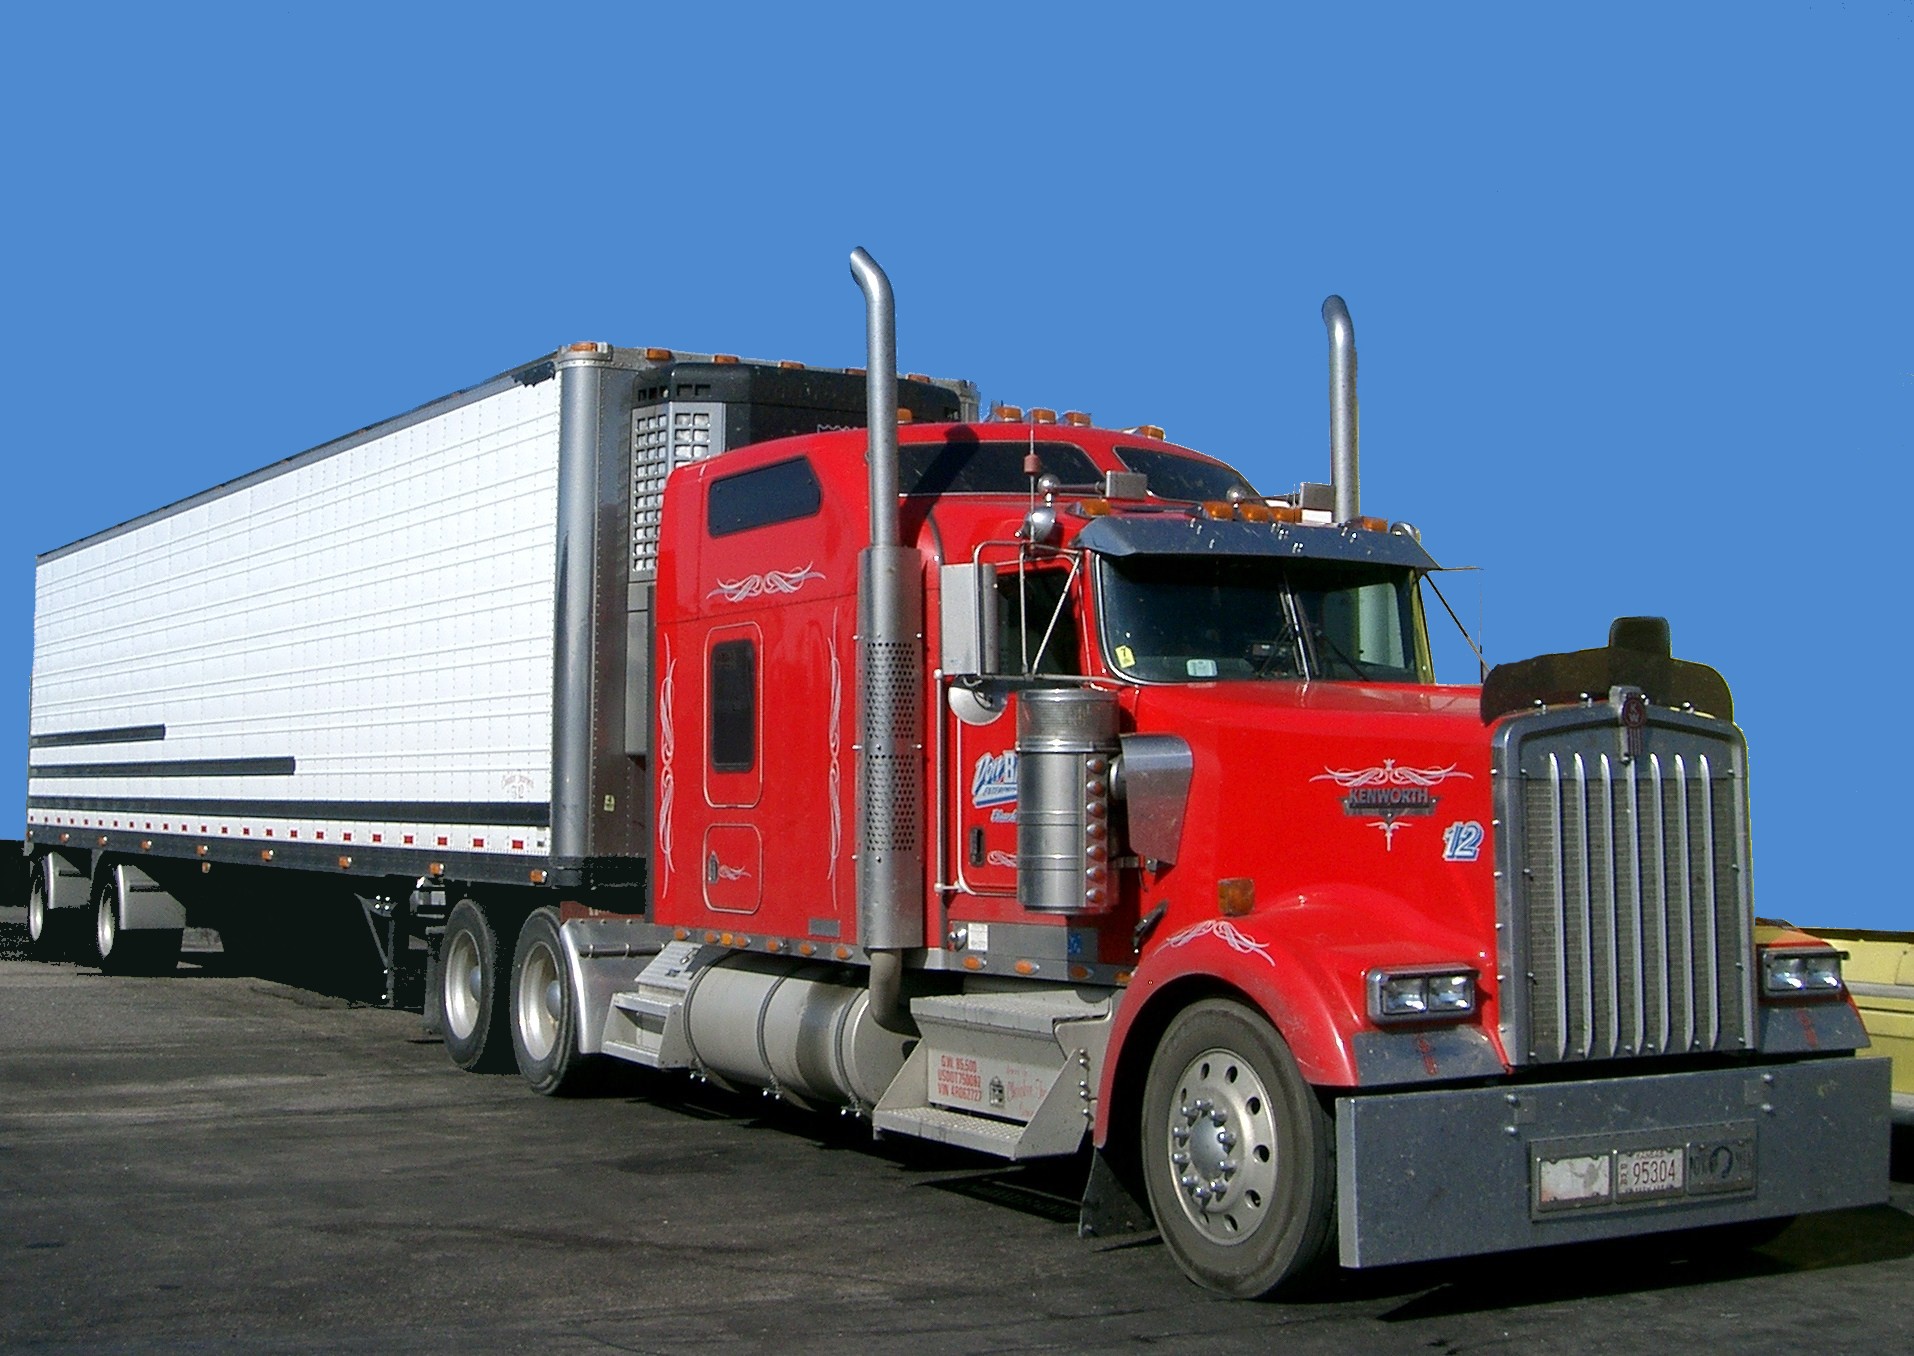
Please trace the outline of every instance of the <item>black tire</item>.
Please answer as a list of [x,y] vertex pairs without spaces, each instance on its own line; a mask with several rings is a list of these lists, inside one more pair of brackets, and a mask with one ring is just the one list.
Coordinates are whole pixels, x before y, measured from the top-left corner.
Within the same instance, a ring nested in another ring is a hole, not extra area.
[[513,1058],[506,987],[500,981],[498,936],[490,918],[478,904],[469,899],[460,901],[449,916],[442,941],[441,986],[445,1046],[455,1065],[472,1072],[503,1072],[512,1068]]
[[109,868],[100,872],[93,889],[94,917],[94,959],[102,972],[111,975],[157,976],[171,973],[176,969],[181,950],[183,932],[177,929],[128,930],[123,927],[117,872]]
[[569,979],[556,911],[542,907],[529,916],[520,932],[513,958],[510,1010],[513,1050],[520,1073],[537,1093],[550,1096],[573,1096],[591,1092],[600,1084],[605,1060],[579,1053],[576,995]]
[[1203,1287],[1239,1299],[1307,1287],[1330,1270],[1335,1231],[1334,1135],[1330,1117],[1302,1076],[1285,1042],[1266,1020],[1237,1002],[1213,998],[1195,1004],[1176,1015],[1152,1059],[1143,1096],[1140,1144],[1144,1180],[1151,1208],[1165,1245],[1186,1275]]
[[28,896],[28,953],[34,960],[51,961],[70,959],[80,952],[81,931],[88,918],[84,910],[51,908],[48,875],[56,868],[49,857],[42,857],[31,863]]

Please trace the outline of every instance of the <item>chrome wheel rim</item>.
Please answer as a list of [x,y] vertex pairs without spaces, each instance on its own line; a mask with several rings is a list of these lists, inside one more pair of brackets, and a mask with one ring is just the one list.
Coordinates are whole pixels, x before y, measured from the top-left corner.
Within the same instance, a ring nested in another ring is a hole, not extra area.
[[548,1058],[556,1046],[563,1001],[563,995],[556,958],[546,945],[539,942],[528,949],[518,980],[516,1014],[518,1031],[525,1051],[533,1060],[542,1061]]
[[30,941],[37,943],[44,937],[47,925],[47,907],[45,883],[43,873],[36,871],[29,894],[28,909],[28,928]]
[[475,938],[469,932],[460,932],[455,935],[444,961],[443,1007],[446,1023],[455,1035],[462,1039],[470,1036],[476,1029],[479,1019],[479,1001],[483,986],[482,962]]
[[96,915],[96,938],[99,954],[103,960],[112,954],[117,938],[118,925],[117,914],[117,902],[112,889],[108,888],[102,893]]
[[1179,1204],[1191,1224],[1211,1243],[1234,1245],[1252,1236],[1267,1217],[1272,1206],[1279,1168],[1275,1123],[1268,1090],[1250,1062],[1234,1051],[1219,1047],[1203,1051],[1187,1064],[1177,1081],[1163,1147]]

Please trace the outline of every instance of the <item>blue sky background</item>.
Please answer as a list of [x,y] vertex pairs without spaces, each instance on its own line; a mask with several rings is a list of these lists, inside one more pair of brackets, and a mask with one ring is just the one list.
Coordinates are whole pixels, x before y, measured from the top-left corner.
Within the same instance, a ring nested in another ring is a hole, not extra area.
[[[1482,567],[1447,588],[1496,661],[1599,644],[1616,613],[1668,615],[1677,653],[1723,670],[1752,747],[1758,909],[1803,923],[1914,929],[1901,817],[1911,749],[1905,529],[1914,431],[1914,4],[1743,5],[965,6],[513,6],[336,3],[288,14],[267,6],[18,7],[0,52],[5,290],[0,316],[12,522],[0,587],[0,757],[20,770],[0,804],[0,833],[22,824],[33,555],[575,341],[596,339],[834,364],[862,362],[861,307],[844,258],[863,243],[896,283],[904,366],[978,381],[988,399],[1089,409],[1105,424],[1151,423],[1241,466],[1266,491],[1327,477],[1323,296],[1340,291],[1354,314],[1361,356],[1365,509],[1418,523],[1438,560]],[[1442,676],[1472,680],[1467,651],[1444,642]]]

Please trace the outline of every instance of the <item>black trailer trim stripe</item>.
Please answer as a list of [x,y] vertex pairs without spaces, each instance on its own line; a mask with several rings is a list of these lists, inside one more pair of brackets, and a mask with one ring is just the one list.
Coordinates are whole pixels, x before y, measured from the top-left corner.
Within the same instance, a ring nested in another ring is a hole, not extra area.
[[166,727],[163,723],[150,725],[78,730],[30,735],[30,748],[72,747],[76,746],[163,741],[166,737]]
[[202,776],[290,776],[296,772],[296,760],[291,756],[242,758],[156,760],[129,762],[56,764],[30,765],[28,779],[67,778],[172,778]]
[[110,802],[88,797],[54,796],[28,796],[28,809],[137,817],[149,814],[166,814],[213,819],[290,819],[458,825],[550,827],[550,803],[516,802],[449,802],[142,799]]

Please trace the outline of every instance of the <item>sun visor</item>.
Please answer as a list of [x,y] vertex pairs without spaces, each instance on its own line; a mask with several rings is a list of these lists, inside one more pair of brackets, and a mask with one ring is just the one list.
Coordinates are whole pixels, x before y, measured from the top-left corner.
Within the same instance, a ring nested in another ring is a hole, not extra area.
[[1113,557],[1140,555],[1210,555],[1318,559],[1391,565],[1426,571],[1440,568],[1414,538],[1398,532],[1382,532],[1347,526],[1242,522],[1167,514],[1139,515],[1124,514],[1094,518],[1077,534],[1076,545]]

